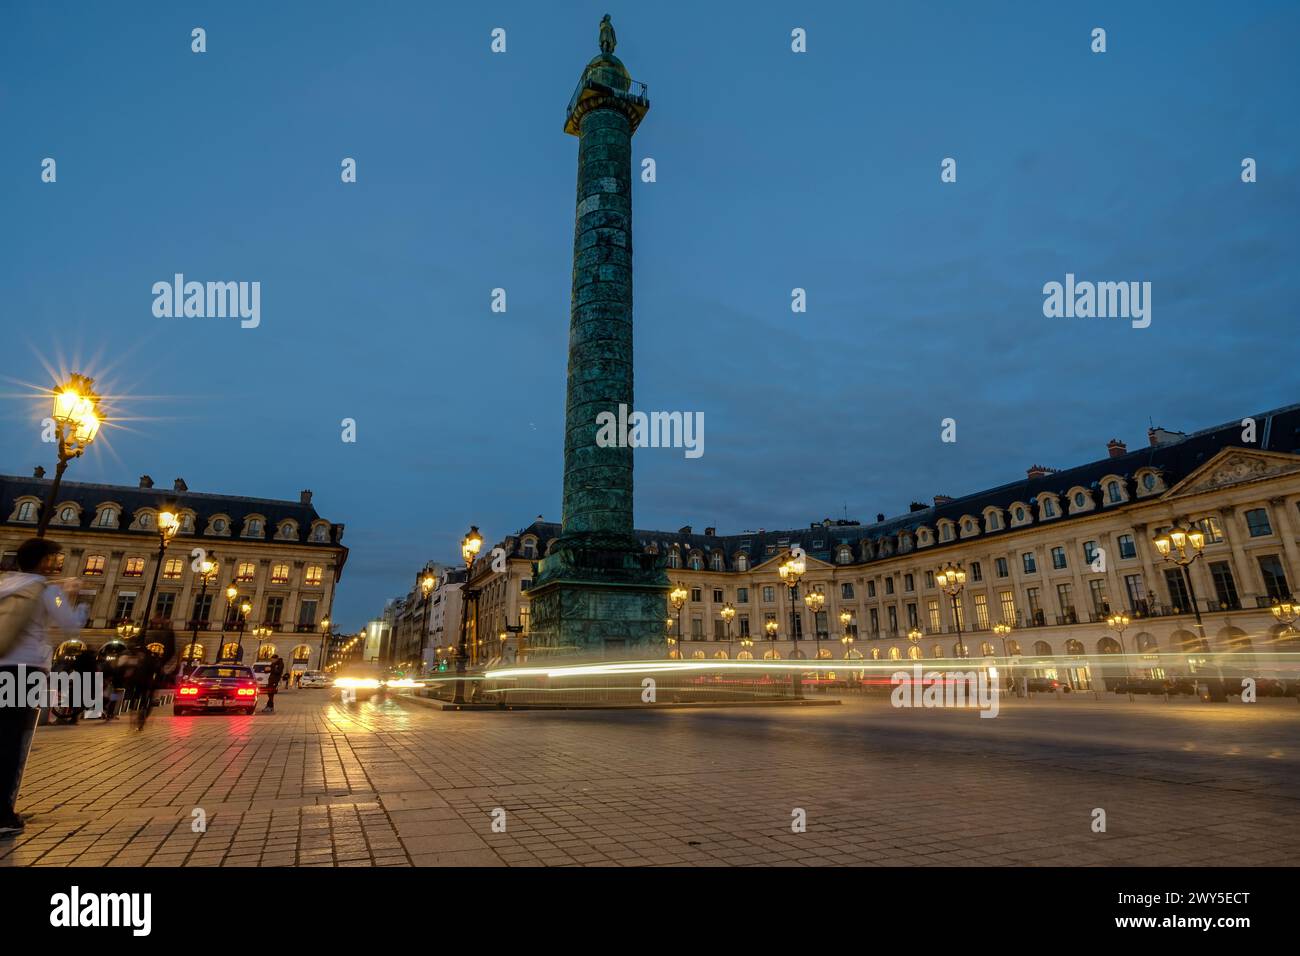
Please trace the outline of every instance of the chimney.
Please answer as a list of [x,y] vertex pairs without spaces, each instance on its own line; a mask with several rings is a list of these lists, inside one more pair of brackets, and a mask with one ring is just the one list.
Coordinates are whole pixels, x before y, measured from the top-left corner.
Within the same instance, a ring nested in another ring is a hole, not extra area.
[[707,527],[704,532],[705,536],[709,536],[711,537],[716,535],[716,528],[712,527]]
[[883,523],[885,520],[885,515],[882,513],[877,513],[876,518],[877,523]]
[[141,475],[139,481],[139,488],[146,489],[152,488],[154,483],[152,478],[148,475]]
[[919,502],[914,501],[909,504],[909,512],[914,512],[926,510],[931,506],[929,506]]
[[312,500],[312,490],[302,490],[300,493],[300,504],[305,505],[310,505]]
[[1051,474],[1056,470],[1036,464],[1033,464],[1026,472],[1028,478],[1032,479],[1046,476]]
[[39,465],[34,468],[33,477],[37,479],[43,479],[45,475],[45,469]]
[[684,535],[688,535],[692,534],[692,526],[688,525],[679,528],[679,533]]
[[189,491],[187,485],[183,478],[174,478],[174,491],[183,492]]
[[950,503],[953,501],[952,497],[945,495],[936,495],[932,498],[936,507]]

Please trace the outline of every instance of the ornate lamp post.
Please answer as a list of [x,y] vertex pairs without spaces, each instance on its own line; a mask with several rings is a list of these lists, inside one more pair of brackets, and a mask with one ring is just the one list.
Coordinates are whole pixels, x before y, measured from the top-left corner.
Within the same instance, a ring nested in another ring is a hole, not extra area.
[[967,573],[959,565],[955,565],[949,562],[936,575],[936,581],[941,589],[950,597],[958,639],[957,648],[959,657],[964,658],[968,657],[962,634],[961,618],[958,597],[964,588]]
[[420,672],[423,676],[425,666],[425,653],[429,631],[430,614],[429,610],[431,593],[437,586],[437,576],[431,572],[426,572],[419,583],[423,596],[424,611],[423,616],[419,658],[420,662]]
[[[206,558],[201,561],[199,567],[195,572],[201,581],[201,591],[198,605],[202,606],[205,602],[207,587],[215,575],[217,568],[216,563]],[[191,622],[191,641],[185,656],[185,666],[187,670],[194,665],[194,648],[197,643],[200,620],[196,617]]]
[[816,654],[820,660],[820,630],[817,623],[817,616],[825,605],[825,594],[810,589],[804,596],[804,605],[810,609],[814,626]]
[[162,511],[157,514],[156,522],[159,539],[159,546],[157,558],[145,607],[142,622],[143,629],[147,631],[150,621],[155,593],[160,571],[164,560],[166,547],[179,530],[181,522],[175,512],[169,511]]
[[140,628],[132,622],[128,620],[123,620],[117,625],[116,630],[119,637],[124,643],[128,643],[136,636],[140,633]]
[[685,635],[682,622],[682,615],[685,604],[689,596],[689,591],[679,582],[669,593],[669,599],[672,607],[677,613],[677,659],[684,659],[684,651]]
[[1014,686],[1016,678],[1011,666],[1008,648],[1007,639],[1013,629],[1010,624],[1003,621],[994,625],[992,629],[995,634],[1000,637],[1002,643],[1004,663],[1008,670],[1008,680],[1010,684]]
[[93,391],[93,379],[79,374],[72,374],[66,383],[55,389],[52,417],[56,427],[57,445],[57,462],[55,475],[39,515],[36,537],[44,537],[55,506],[62,478],[69,461],[82,455],[96,437],[101,424],[99,402],[101,397]]
[[321,642],[320,669],[325,671],[327,663],[331,620],[326,616],[319,624],[322,634]]
[[773,642],[773,646],[768,653],[775,655],[776,653],[774,645],[779,625],[775,619],[769,619],[764,623],[764,628],[767,634],[769,641]]
[[917,627],[914,626],[907,631],[906,637],[913,647],[919,646],[919,643],[923,636],[923,632]]
[[729,602],[724,605],[719,614],[725,622],[728,647],[728,658],[732,658],[732,622],[737,612],[735,606]]
[[1107,626],[1116,633],[1121,649],[1121,655],[1124,661],[1125,686],[1130,700],[1133,700],[1133,693],[1130,685],[1130,675],[1123,635],[1131,619],[1123,613],[1115,613],[1108,617],[1106,621]]
[[[1166,532],[1153,537],[1153,544],[1161,558],[1178,566],[1181,570],[1196,622],[1198,643],[1202,649],[1208,647],[1203,622],[1189,568],[1203,553],[1205,537],[1203,532],[1180,522]],[[1218,676],[1218,687],[1210,696],[1216,700],[1227,700],[1222,685],[1222,674],[1216,658],[1216,672]]]
[[256,639],[258,643],[258,649],[255,655],[255,660],[262,660],[261,654],[262,646],[264,641],[269,639],[274,632],[272,628],[264,624],[259,624],[251,629],[251,633]]
[[457,673],[462,676],[457,680],[454,698],[454,703],[464,703],[464,682],[468,653],[467,642],[468,614],[469,602],[477,600],[477,591],[469,587],[473,564],[482,547],[482,537],[476,526],[472,526],[462,541],[461,550],[466,567],[466,584],[463,590],[464,599],[462,603],[462,618],[456,656]]
[[239,625],[238,638],[237,661],[242,662],[242,638],[247,621],[247,617],[251,611],[251,604],[247,601],[243,601],[239,606]]
[[786,583],[789,589],[790,614],[791,618],[790,636],[792,641],[792,649],[796,647],[795,643],[799,637],[799,632],[797,626],[798,612],[796,603],[799,583],[806,570],[806,562],[802,556],[796,557],[793,551],[790,558],[778,567],[778,573],[782,581]]
[[1271,606],[1270,610],[1277,622],[1289,628],[1295,625],[1300,619],[1300,606],[1287,601],[1279,601]]
[[748,654],[752,658],[752,651],[753,641],[747,634],[741,636],[739,642],[742,649],[740,653],[743,654]]
[[848,644],[844,644],[843,638],[850,635],[850,628],[853,618],[852,612],[847,609],[844,609],[839,613],[838,618],[841,624],[841,642],[844,646],[847,652]]
[[677,653],[675,649],[678,642],[672,633],[674,620],[670,615],[665,618],[665,638],[669,649],[668,653],[669,659],[673,659]]

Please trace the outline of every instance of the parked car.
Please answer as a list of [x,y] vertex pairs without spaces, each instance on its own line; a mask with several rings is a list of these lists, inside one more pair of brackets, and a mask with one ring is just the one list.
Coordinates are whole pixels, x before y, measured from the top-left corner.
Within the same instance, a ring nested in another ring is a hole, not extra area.
[[257,661],[251,665],[252,672],[257,682],[257,686],[261,688],[267,687],[269,680],[269,675],[271,668],[271,661]]
[[324,688],[331,686],[331,679],[325,672],[317,670],[310,670],[303,672],[298,685],[301,688]]
[[235,711],[252,715],[257,707],[258,685],[252,669],[242,665],[222,664],[200,666],[182,680],[176,691],[173,703],[173,713],[178,716],[189,714],[198,711],[219,710],[223,712]]

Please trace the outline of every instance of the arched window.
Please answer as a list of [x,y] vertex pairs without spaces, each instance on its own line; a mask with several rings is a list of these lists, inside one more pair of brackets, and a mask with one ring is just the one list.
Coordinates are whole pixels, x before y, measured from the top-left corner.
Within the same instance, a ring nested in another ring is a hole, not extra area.
[[838,548],[837,555],[837,563],[842,564],[847,564],[852,562],[852,550],[848,545],[843,545]]
[[719,571],[723,570],[723,555],[719,552],[713,552],[710,556],[710,570]]
[[1107,500],[1111,503],[1120,503],[1123,499],[1123,492],[1120,484],[1117,480],[1113,480],[1107,483],[1106,488]]
[[1137,647],[1140,652],[1149,652],[1154,653],[1158,652],[1158,643],[1155,637],[1151,633],[1143,632],[1137,635],[1136,639],[1137,643]]
[[676,548],[669,553],[668,562],[669,567],[675,569],[681,569],[681,557],[680,553]]
[[994,647],[992,643],[987,641],[981,643],[981,654],[984,656],[993,656],[995,653]]
[[258,648],[256,658],[259,661],[267,661],[272,659],[277,653],[275,645],[270,643],[263,643]]
[[1097,651],[1101,654],[1121,654],[1121,649],[1120,644],[1114,639],[1108,636],[1102,638],[1097,641]]
[[1010,638],[1007,642],[1008,655],[1013,656],[1021,656],[1021,648],[1018,641]]
[[907,655],[910,660],[920,660],[923,656],[921,649],[918,645],[910,645],[907,650]]
[[936,644],[932,646],[931,656],[936,659],[944,657],[942,645]]
[[773,648],[770,648],[764,652],[764,660],[780,660],[781,658],[780,652]]
[[1036,656],[1052,656],[1052,651],[1050,645],[1046,642],[1041,640],[1034,642],[1033,651]]
[[311,659],[312,649],[309,645],[301,644],[294,648],[292,652],[292,658],[295,663],[300,663],[305,664]]
[[205,658],[205,649],[203,645],[197,641],[191,644],[187,643],[182,653],[182,660],[188,663],[202,663]]
[[748,571],[749,567],[749,560],[747,555],[743,552],[737,554],[735,558],[735,566],[737,571],[744,572]]
[[243,648],[236,642],[229,642],[222,646],[220,654],[219,661],[238,662],[242,661],[243,657]]
[[832,658],[832,653],[830,649],[826,648],[823,648],[817,652],[817,659],[821,660],[830,659]]
[[1065,642],[1065,650],[1068,655],[1081,655],[1085,653],[1085,649],[1081,642],[1075,639],[1070,639]]
[[703,569],[703,561],[701,556],[697,553],[692,553],[690,560],[690,569],[698,571]]
[[889,649],[889,660],[894,661],[900,660],[902,655],[900,649],[896,646],[891,646]]

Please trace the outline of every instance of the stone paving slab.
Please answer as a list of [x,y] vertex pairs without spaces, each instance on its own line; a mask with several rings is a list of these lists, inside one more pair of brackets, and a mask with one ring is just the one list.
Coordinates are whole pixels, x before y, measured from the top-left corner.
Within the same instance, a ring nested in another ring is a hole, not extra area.
[[[19,805],[33,817],[19,838],[0,841],[0,866],[359,866],[1285,865],[1300,851],[1300,756],[1296,745],[1300,708],[1294,701],[1267,701],[1255,706],[1083,700],[1008,702],[994,721],[969,712],[892,709],[884,699],[846,698],[840,707],[644,712],[445,712],[402,698],[343,705],[311,690],[279,695],[274,715],[155,716],[141,733],[124,723],[39,728]],[[1090,825],[1095,807],[1107,811],[1107,832],[1093,833]],[[805,832],[791,832],[798,810],[807,818]],[[195,833],[196,809],[206,828]]]

